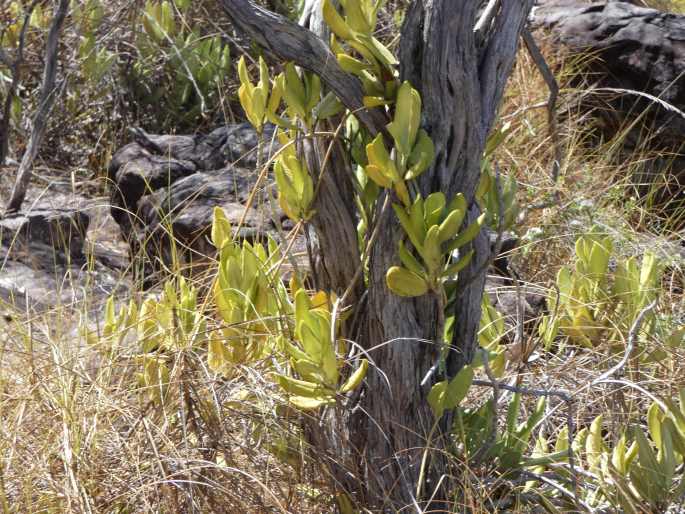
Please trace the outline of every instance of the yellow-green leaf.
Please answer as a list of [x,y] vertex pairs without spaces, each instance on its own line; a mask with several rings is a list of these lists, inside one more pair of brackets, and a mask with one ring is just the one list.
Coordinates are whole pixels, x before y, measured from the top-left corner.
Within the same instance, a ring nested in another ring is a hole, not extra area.
[[232,241],[232,232],[230,223],[226,217],[222,207],[215,206],[213,213],[213,220],[211,232],[211,236],[212,242],[217,249],[221,250],[227,242]]
[[466,396],[473,380],[474,373],[472,367],[466,364],[450,382],[445,392],[445,396],[444,405],[445,409],[452,409],[457,407]]
[[347,23],[345,22],[331,2],[330,0],[323,0],[322,10],[323,16],[326,23],[334,34],[344,40],[349,40],[354,38],[354,33]]
[[292,395],[310,398],[320,398],[323,396],[330,396],[333,392],[326,389],[318,383],[301,380],[296,379],[286,375],[280,374],[276,376],[279,384],[283,390]]
[[428,169],[433,162],[435,155],[435,148],[432,140],[424,129],[420,129],[418,135],[418,139],[408,159],[407,165],[408,169],[404,179],[410,180],[415,179]]
[[483,213],[461,233],[448,246],[446,250],[450,252],[466,244],[474,239],[479,233],[486,218],[486,213]]
[[403,267],[393,266],[386,272],[386,282],[389,289],[394,293],[400,296],[411,297],[425,295],[428,291],[428,285],[423,277]]
[[427,400],[436,418],[441,418],[445,409],[445,394],[449,383],[445,380],[435,384],[431,389],[428,395]]
[[360,385],[362,381],[365,377],[368,369],[368,364],[369,364],[367,359],[362,359],[359,366],[350,376],[345,382],[340,389],[340,393],[346,393],[355,389]]
[[297,72],[293,63],[290,62],[286,64],[285,71],[285,89],[283,94],[287,104],[297,116],[304,120],[307,116],[306,107],[306,98],[305,89],[301,79]]
[[292,396],[287,399],[292,405],[301,410],[314,410],[324,406],[331,405],[335,403],[335,398],[330,396],[324,396],[317,398],[313,398],[298,396]]
[[405,81],[399,88],[398,95],[395,107],[395,113],[394,120],[387,127],[395,142],[395,146],[397,150],[405,159],[409,157],[415,144],[420,122],[421,108],[421,100],[418,92],[412,88],[409,82]]

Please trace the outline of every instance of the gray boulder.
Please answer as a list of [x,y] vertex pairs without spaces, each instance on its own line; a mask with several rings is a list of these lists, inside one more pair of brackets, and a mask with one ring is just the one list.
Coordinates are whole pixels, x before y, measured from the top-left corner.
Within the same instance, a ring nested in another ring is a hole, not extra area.
[[673,174],[671,187],[660,191],[661,200],[670,202],[683,196],[683,186],[685,182],[685,154],[683,147],[685,136],[685,16],[654,10],[619,1],[584,2],[579,0],[542,0],[533,10],[531,22],[539,37],[543,37],[545,31],[551,36],[554,48],[560,47],[579,57],[576,68],[578,72],[571,84],[585,89],[592,84],[593,92],[580,94],[582,110],[594,113],[596,132],[608,140],[628,129],[623,135],[623,158],[636,150],[653,156],[646,160],[635,182],[644,183],[647,189],[656,181],[656,177],[668,169]]

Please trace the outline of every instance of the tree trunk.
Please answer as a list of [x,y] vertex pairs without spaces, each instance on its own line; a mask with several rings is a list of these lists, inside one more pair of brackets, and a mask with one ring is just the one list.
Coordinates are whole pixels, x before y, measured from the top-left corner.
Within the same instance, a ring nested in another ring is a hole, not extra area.
[[[435,420],[427,402],[427,395],[435,381],[453,377],[465,363],[470,362],[477,347],[477,335],[485,276],[482,265],[489,259],[489,242],[483,233],[472,244],[477,253],[470,266],[459,275],[460,290],[454,311],[457,321],[442,377],[436,371],[442,340],[438,301],[431,295],[410,299],[393,295],[387,288],[384,277],[389,267],[398,263],[397,250],[402,231],[391,209],[378,219],[380,235],[372,249],[368,277],[368,304],[358,306],[363,328],[358,341],[373,359],[365,388],[347,426],[353,449],[347,448],[341,458],[349,457],[340,469],[356,464],[358,476],[366,480],[357,499],[369,508],[392,512],[413,506],[412,510],[444,507],[450,485],[445,448],[449,449],[450,415],[446,415],[429,441]],[[436,158],[432,167],[419,178],[419,188],[424,195],[441,190],[449,198],[462,191],[470,205],[467,222],[475,219],[480,212],[473,198],[479,181],[482,152],[515,57],[518,39],[534,0],[491,0],[483,10],[479,1],[415,0],[406,13],[400,44],[400,75],[422,94],[424,126],[436,145]],[[311,32],[261,9],[249,0],[222,0],[225,10],[238,29],[244,31],[272,53],[316,73],[350,110],[360,109],[362,94],[358,80],[342,71],[326,44]],[[337,162],[319,199],[316,226],[327,267],[334,263],[336,274],[343,282],[358,267],[358,259],[341,259],[338,241],[350,243],[356,222],[347,202],[343,217],[326,213],[331,201],[351,201],[350,174]],[[384,114],[377,110],[361,110],[357,116],[372,134],[384,130]],[[419,484],[421,464],[427,447],[431,448],[423,484]],[[310,14],[320,7],[320,0],[311,0],[306,7]],[[331,285],[336,288],[342,285],[335,279]]]

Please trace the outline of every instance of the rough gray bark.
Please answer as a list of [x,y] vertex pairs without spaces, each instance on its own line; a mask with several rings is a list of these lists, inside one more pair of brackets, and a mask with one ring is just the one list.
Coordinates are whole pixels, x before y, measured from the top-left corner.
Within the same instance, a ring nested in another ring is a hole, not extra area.
[[[480,175],[481,157],[487,135],[492,127],[505,84],[513,64],[519,36],[533,2],[529,0],[503,2],[479,34],[475,34],[479,3],[443,1],[414,2],[407,13],[401,35],[400,50],[401,76],[419,90],[423,99],[424,125],[436,145],[436,158],[432,168],[420,177],[421,192],[444,191],[448,198],[462,191],[470,204],[469,220],[475,219],[480,212],[473,200]],[[387,290],[383,277],[384,270],[397,263],[396,248],[400,231],[394,218],[388,217],[372,256],[370,292],[370,342],[396,341],[383,347],[376,356],[376,362],[391,381],[390,389],[384,385],[385,379],[378,373],[370,375],[367,411],[384,430],[381,434],[373,423],[367,423],[367,457],[378,472],[375,478],[381,489],[408,505],[416,482],[422,449],[428,444],[439,450],[449,444],[443,440],[425,441],[433,419],[425,398],[436,379],[453,377],[465,363],[470,362],[477,345],[477,334],[485,275],[473,276],[489,258],[488,237],[482,233],[474,242],[476,257],[459,278],[460,292],[455,307],[456,325],[446,365],[448,377],[435,377],[422,388],[418,385],[438,359],[437,304],[431,296],[408,300],[393,295]],[[431,494],[446,471],[439,458],[427,476],[426,490]],[[443,434],[449,431],[451,419],[448,414],[442,422]],[[395,466],[382,468],[388,456],[395,456]],[[398,492],[404,479],[413,487]]]
[[[413,509],[434,508],[447,498],[448,470],[440,451],[449,446],[445,436],[426,441],[434,421],[426,399],[432,385],[442,377],[435,374],[423,387],[419,384],[438,360],[442,336],[439,332],[438,302],[431,295],[409,300],[391,294],[384,281],[387,269],[398,262],[396,251],[402,232],[391,211],[378,217],[379,235],[371,254],[368,289],[368,306],[358,306],[363,328],[359,343],[370,351],[376,367],[369,370],[367,386],[347,427],[356,451],[357,475],[366,479],[357,497],[366,507],[394,512],[411,505]],[[401,76],[421,92],[424,108],[424,126],[436,144],[436,158],[432,168],[423,174],[418,185],[424,195],[440,189],[449,197],[462,191],[471,205],[468,218],[472,221],[480,213],[473,199],[479,179],[481,155],[515,57],[518,39],[534,0],[512,0],[494,5],[476,37],[480,1],[414,0],[406,15],[400,42]],[[311,32],[260,8],[249,0],[221,0],[234,25],[278,57],[318,73],[327,86],[336,93],[349,110],[357,110],[361,105],[361,87],[356,79],[340,70],[326,43]],[[489,256],[489,241],[484,233],[474,241],[477,256],[460,279],[462,288],[454,310],[458,320],[447,362],[447,378],[452,377],[474,355],[485,275],[475,276]],[[358,266],[358,261],[341,262],[341,242],[329,248],[322,240],[349,241],[355,217],[349,212],[351,203],[346,203],[343,217],[320,219],[317,227],[324,257],[342,267],[340,277],[348,276]],[[319,209],[332,207],[330,203],[350,198],[349,174],[337,168],[326,174],[332,184],[330,190],[344,192],[320,203]],[[381,112],[360,110],[357,118],[372,134],[382,130],[386,122]],[[420,462],[428,445],[437,450],[429,461],[427,480],[418,497]],[[443,434],[450,428],[450,418],[442,421]]]
[[31,175],[33,162],[37,154],[46,129],[47,118],[55,98],[57,91],[55,83],[56,79],[59,36],[69,8],[69,0],[60,0],[52,20],[47,39],[46,48],[45,66],[39,101],[39,105],[33,120],[33,128],[27,148],[23,156],[6,210],[7,213],[18,212],[23,202]]

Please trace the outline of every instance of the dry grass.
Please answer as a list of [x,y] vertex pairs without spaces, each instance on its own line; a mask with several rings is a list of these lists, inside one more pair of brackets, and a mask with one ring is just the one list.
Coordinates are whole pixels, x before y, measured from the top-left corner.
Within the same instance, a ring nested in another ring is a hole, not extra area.
[[[305,490],[302,483],[314,490],[318,478],[298,462],[299,472],[281,462],[264,448],[277,437],[273,431],[277,422],[279,431],[287,427],[273,406],[272,393],[257,369],[238,370],[231,380],[220,380],[206,369],[205,356],[190,352],[174,355],[168,396],[163,409],[153,404],[135,376],[141,367],[131,355],[134,347],[131,341],[108,355],[95,352],[74,332],[79,320],[66,310],[51,312],[31,320],[9,321],[3,328],[0,380],[1,437],[0,503],[10,512],[317,512],[317,492]],[[244,390],[252,393],[249,401],[242,400]],[[273,412],[273,419],[263,419],[263,412]],[[254,408],[255,402],[265,407],[263,411]]]

